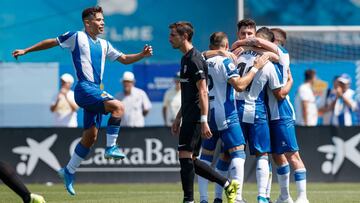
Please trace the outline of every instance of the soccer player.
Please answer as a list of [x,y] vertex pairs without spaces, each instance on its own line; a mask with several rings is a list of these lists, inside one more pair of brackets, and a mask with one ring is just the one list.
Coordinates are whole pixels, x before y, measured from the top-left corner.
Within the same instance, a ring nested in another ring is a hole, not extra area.
[[0,161],[0,179],[11,189],[21,197],[24,203],[45,203],[45,199],[40,195],[34,194],[29,192],[28,188],[27,188],[17,175],[13,168],[8,164],[2,161]]
[[111,114],[108,123],[106,131],[107,141],[107,145],[104,156],[108,159],[123,159],[125,156],[119,149],[116,144],[121,122],[121,118],[124,112],[124,107],[122,103],[106,92],[100,89],[103,74],[105,65],[105,59],[107,58],[113,61],[118,61],[124,64],[130,64],[152,55],[152,47],[146,45],[140,53],[134,54],[124,54],[113,48],[109,41],[96,37],[104,32],[104,21],[103,12],[101,7],[91,7],[82,11],[82,20],[86,31],[68,32],[56,38],[48,39],[42,41],[28,48],[13,51],[13,56],[17,58],[22,55],[35,51],[43,50],[58,46],[69,49],[71,52],[74,65],[78,79],[75,89],[75,100],[78,105],[84,109],[84,130],[81,141],[76,146],[75,151],[67,165],[59,171],[59,176],[63,179],[66,188],[70,195],[75,195],[75,191],[73,187],[74,175],[81,162],[88,154],[92,145],[95,143],[99,129],[101,124],[102,114]]
[[[236,100],[240,123],[244,134],[247,139],[251,155],[255,155],[257,159],[256,175],[258,190],[258,195],[257,199],[259,203],[266,203],[270,201],[267,199],[266,190],[270,171],[268,153],[271,152],[270,136],[267,113],[265,102],[265,96],[267,85],[273,90],[282,87],[282,85],[279,80],[273,64],[271,63],[267,63],[264,68],[257,73],[252,81],[245,91],[236,94]],[[238,57],[238,67],[240,76],[244,76],[250,71],[255,59],[260,53],[260,52],[252,50],[245,50],[247,51],[242,51]],[[256,29],[256,25],[254,21],[250,19],[244,19],[237,24],[238,28],[238,39],[242,40],[255,37]]]
[[289,163],[294,170],[294,174],[298,195],[296,203],[305,203],[309,202],[306,195],[306,169],[300,157],[299,150],[297,143],[295,131],[295,115],[294,110],[289,98],[288,94],[293,83],[290,71],[290,61],[288,51],[283,47],[286,42],[286,32],[278,28],[271,29],[274,35],[274,43],[278,45],[279,63],[273,63],[279,73],[281,82],[285,85],[280,89],[270,90],[269,87],[267,91],[268,99],[268,104],[270,115],[270,131],[272,148],[273,152],[272,157],[277,166],[277,175],[280,188],[280,194],[276,202],[277,203],[292,203],[293,201],[289,193],[289,188],[290,170]]
[[172,133],[179,136],[179,145],[178,143],[179,159],[181,168],[180,173],[184,195],[183,202],[194,202],[194,179],[195,173],[209,180],[217,183],[225,188],[225,192],[229,203],[235,202],[237,190],[240,184],[235,180],[231,181],[217,173],[214,169],[196,158],[198,156],[201,145],[201,137],[208,139],[212,136],[208,123],[208,94],[207,90],[208,68],[206,63],[200,52],[192,45],[193,27],[191,23],[179,21],[169,25],[170,32],[169,37],[169,41],[174,49],[178,49],[184,54],[181,60],[180,80],[181,84],[181,108],[176,117],[172,126]]
[[[245,90],[255,76],[256,72],[264,66],[268,61],[268,56],[265,55],[254,61],[253,69],[250,73],[243,77],[239,77],[236,67],[231,58],[220,56],[211,57],[206,60],[208,66],[210,109],[211,114],[210,127],[214,133],[220,137],[223,143],[223,148],[230,156],[230,176],[239,182],[240,186],[237,193],[236,202],[244,202],[242,198],[242,189],[244,173],[245,154],[244,150],[245,140],[238,119],[234,96],[235,90],[240,92]],[[229,47],[228,36],[223,32],[215,32],[210,37],[210,50],[216,50],[227,51]],[[217,139],[212,138],[203,141],[202,146],[201,160],[206,160],[210,164],[212,160],[213,153],[216,145]],[[200,177],[199,179],[200,203],[207,203],[207,181]],[[218,162],[217,167],[218,171],[223,171],[227,173],[228,161],[221,158]],[[216,186],[215,197],[214,203],[222,202],[222,187],[220,192]]]

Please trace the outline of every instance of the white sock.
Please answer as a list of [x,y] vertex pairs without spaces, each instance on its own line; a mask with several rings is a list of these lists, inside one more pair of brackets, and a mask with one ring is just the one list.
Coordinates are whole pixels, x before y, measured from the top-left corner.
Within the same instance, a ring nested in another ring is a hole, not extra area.
[[[220,185],[216,183],[215,184],[215,196],[214,198],[222,199],[222,196],[224,188]],[[228,177],[228,171],[225,171],[219,170],[217,167],[216,170],[218,173],[224,177]]]
[[[207,201],[208,201],[208,182],[210,182],[206,179],[198,175],[198,182],[200,197],[200,202],[204,200]],[[200,160],[202,161],[208,165],[209,165],[211,164],[212,163],[206,160]]]
[[73,174],[75,173],[77,168],[79,167],[81,163],[84,159],[78,155],[74,152],[71,158],[66,167],[69,172],[69,173]]
[[270,199],[271,195],[272,179],[272,173],[273,175],[272,170],[272,166],[270,160],[269,162],[269,175],[266,191],[266,198]]
[[244,167],[245,159],[236,157],[234,158],[232,158],[230,166],[230,175],[231,179],[233,179],[238,180],[239,184],[239,188],[237,193],[237,197],[236,200],[242,200],[242,192],[244,177]]
[[109,147],[116,145],[116,141],[117,141],[118,134],[106,134],[106,136],[107,140],[106,138],[107,143],[106,146]]
[[266,190],[269,177],[269,171],[268,156],[261,156],[257,158],[257,160],[256,175],[258,191],[258,196],[262,196],[262,197],[266,198]]
[[277,177],[280,188],[280,196],[281,200],[285,200],[289,198],[289,191],[290,173],[290,168],[288,164],[278,167],[277,172]]
[[307,199],[306,190],[306,170],[305,168],[301,168],[294,171],[294,173],[296,184],[298,196],[298,198],[302,198]]

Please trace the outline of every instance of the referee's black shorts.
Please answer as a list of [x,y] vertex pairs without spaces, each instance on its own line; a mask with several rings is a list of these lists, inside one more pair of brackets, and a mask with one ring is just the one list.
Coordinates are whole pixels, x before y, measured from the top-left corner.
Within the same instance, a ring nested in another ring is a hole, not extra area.
[[197,122],[183,122],[180,128],[179,142],[178,147],[178,151],[187,151],[192,152],[194,157],[197,157],[199,154],[201,146],[201,124]]

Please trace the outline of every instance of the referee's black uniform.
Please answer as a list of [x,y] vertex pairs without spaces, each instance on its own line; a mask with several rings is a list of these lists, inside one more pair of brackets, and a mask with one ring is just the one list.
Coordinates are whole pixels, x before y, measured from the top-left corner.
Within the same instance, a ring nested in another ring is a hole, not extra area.
[[179,142],[178,149],[180,151],[188,151],[193,152],[194,157],[198,156],[201,145],[201,128],[200,119],[201,113],[199,101],[199,92],[196,84],[199,80],[204,79],[207,81],[208,75],[208,68],[205,60],[200,52],[195,48],[193,48],[189,51],[182,57],[181,62],[180,80],[181,82],[181,104],[182,124],[180,130]]

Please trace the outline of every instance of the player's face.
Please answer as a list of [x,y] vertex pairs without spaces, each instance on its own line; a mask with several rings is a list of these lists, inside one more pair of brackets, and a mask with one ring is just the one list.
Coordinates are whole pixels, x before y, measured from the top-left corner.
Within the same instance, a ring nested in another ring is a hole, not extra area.
[[247,27],[242,26],[239,30],[237,34],[238,34],[238,39],[242,40],[245,39],[252,37],[255,37],[256,32],[255,28],[247,26]]
[[184,37],[179,35],[176,31],[176,29],[171,29],[169,36],[169,41],[173,48],[176,49],[180,48],[182,46],[184,39]]
[[89,19],[88,25],[91,33],[96,34],[94,35],[103,34],[104,32],[104,24],[105,26],[104,18],[102,13],[96,13],[94,17],[90,20]]

